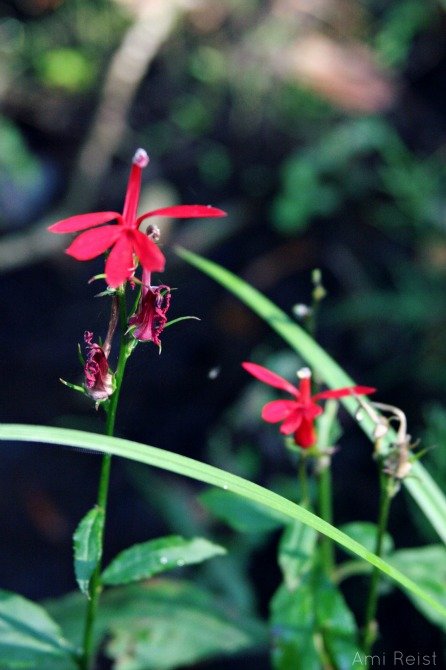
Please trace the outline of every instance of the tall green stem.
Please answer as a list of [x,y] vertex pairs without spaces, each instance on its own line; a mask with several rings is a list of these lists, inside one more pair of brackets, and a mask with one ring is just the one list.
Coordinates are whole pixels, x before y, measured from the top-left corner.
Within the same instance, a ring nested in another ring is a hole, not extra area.
[[[329,464],[324,464],[319,473],[319,484],[318,488],[319,504],[319,514],[321,518],[331,524],[333,520],[332,503],[332,492],[331,469]],[[327,576],[331,577],[334,569],[334,549],[332,540],[323,534],[321,537],[321,558],[324,569]]]
[[[115,376],[115,390],[109,399],[106,411],[107,413],[105,432],[106,436],[113,436],[120,393],[127,360],[133,348],[125,339],[125,334],[127,327],[127,315],[124,289],[120,288],[113,299],[118,305],[120,329],[120,344],[118,361]],[[100,594],[102,589],[100,576],[101,572],[101,561],[99,561],[90,581],[90,598],[88,602],[85,623],[83,645],[83,652],[80,663],[80,670],[88,670],[92,667],[94,643],[94,625],[98,608]],[[102,460],[96,506],[104,511],[104,522],[100,539],[101,548],[103,547],[111,464],[111,454],[105,454]],[[112,318],[116,308],[115,303],[112,307]]]
[[[329,400],[325,406],[325,411],[318,421],[318,435],[317,448],[318,454],[317,463],[318,485],[318,509],[320,517],[331,524],[333,520],[332,495],[331,454],[331,438],[333,426],[336,419],[338,408],[338,403],[334,400]],[[335,566],[334,549],[333,542],[329,537],[322,535],[320,539],[322,564],[325,572],[328,577],[332,578]]]
[[[363,647],[366,655],[368,655],[376,638],[376,624],[375,620],[378,600],[378,588],[380,576],[380,571],[374,566],[371,576],[368,595],[365,612],[365,622],[363,632]],[[389,513],[392,497],[393,483],[390,477],[380,471],[380,498],[375,553],[380,557],[382,556],[383,546],[385,535],[387,528]]]
[[299,458],[298,467],[298,477],[300,500],[300,504],[306,508],[310,508],[311,501],[309,488],[307,468],[307,459],[305,453],[302,451]]

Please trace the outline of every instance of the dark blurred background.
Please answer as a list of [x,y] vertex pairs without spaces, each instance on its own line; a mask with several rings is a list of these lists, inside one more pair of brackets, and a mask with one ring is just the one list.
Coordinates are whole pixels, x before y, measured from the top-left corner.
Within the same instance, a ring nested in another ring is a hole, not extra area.
[[[86,329],[105,337],[109,305],[88,280],[102,269],[102,260],[79,264],[62,253],[68,239],[46,233],[46,225],[73,213],[121,209],[131,157],[139,145],[151,156],[142,195],[141,211],[176,203],[211,203],[228,211],[228,219],[162,222],[162,241],[168,264],[162,281],[176,287],[170,316],[195,315],[202,320],[180,323],[164,332],[162,356],[151,345],[139,346],[129,365],[117,423],[119,435],[206,460],[278,489],[294,472],[274,427],[258,425],[263,390],[246,378],[239,363],[250,358],[291,376],[300,362],[259,320],[216,285],[178,260],[172,249],[177,243],[220,262],[262,290],[288,312],[311,299],[311,270],[320,267],[327,293],[318,317],[317,338],[359,383],[379,387],[379,399],[405,409],[411,434],[430,450],[424,461],[445,485],[446,404],[446,201],[445,197],[446,85],[446,3],[442,0],[112,0],[19,0],[0,3],[0,121],[1,421],[68,426],[101,432],[104,417],[81,396],[60,385],[59,378],[81,383],[77,347]],[[100,458],[54,447],[4,443],[0,455],[0,585],[34,599],[59,596],[75,587],[71,563],[71,535],[79,519],[94,502]],[[116,461],[113,472],[107,554],[164,532],[181,532],[188,523],[212,531],[212,522],[193,500],[197,485]],[[375,474],[368,444],[345,417],[345,436],[334,466],[337,522],[376,518]],[[383,600],[383,648],[442,652],[440,633],[408,610],[403,595]],[[266,613],[267,603],[280,578],[274,567],[275,537],[239,569],[239,604]],[[434,541],[435,537],[403,493],[396,500],[391,529],[399,547]],[[228,597],[228,575],[218,574],[212,584]],[[395,613],[405,611],[404,633]]]

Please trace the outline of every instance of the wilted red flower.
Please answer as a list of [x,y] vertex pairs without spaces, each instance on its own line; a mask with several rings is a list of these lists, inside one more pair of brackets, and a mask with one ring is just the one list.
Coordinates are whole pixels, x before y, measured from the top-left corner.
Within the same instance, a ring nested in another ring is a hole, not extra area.
[[143,272],[141,294],[136,313],[129,318],[128,322],[130,326],[136,326],[132,333],[135,338],[140,341],[153,341],[159,348],[161,345],[160,336],[164,328],[167,321],[166,314],[170,306],[171,290],[167,285],[150,286],[150,273]]
[[316,441],[316,435],[314,421],[324,410],[317,404],[319,400],[344,397],[350,395],[365,395],[373,393],[376,389],[369,387],[357,386],[333,390],[328,390],[311,395],[311,371],[307,368],[303,368],[297,373],[300,380],[298,388],[277,374],[257,364],[246,362],[242,364],[244,369],[256,378],[264,383],[287,392],[294,396],[294,400],[280,400],[267,403],[262,410],[262,418],[266,421],[272,423],[282,422],[280,433],[287,435],[294,435],[295,443],[303,448],[312,447]]
[[[146,271],[163,271],[165,262],[164,256],[152,239],[139,230],[140,224],[149,217],[162,216],[179,218],[220,217],[227,215],[224,211],[210,206],[198,205],[184,205],[167,207],[147,212],[137,218],[137,211],[140,193],[142,169],[148,165],[149,157],[143,149],[138,149],[134,156],[122,214],[114,211],[96,212],[73,216],[53,224],[48,230],[55,233],[68,233],[85,231],[75,239],[65,252],[76,259],[84,261],[92,259],[111,249],[105,268],[106,281],[110,287],[115,288],[133,277],[137,262],[135,256]],[[101,225],[116,220],[117,224]]]
[[112,395],[114,391],[114,380],[113,375],[109,368],[107,357],[102,347],[93,341],[93,333],[87,330],[84,334],[84,340],[87,346],[87,357],[84,368],[85,382],[85,387],[88,394],[96,403],[102,402]]

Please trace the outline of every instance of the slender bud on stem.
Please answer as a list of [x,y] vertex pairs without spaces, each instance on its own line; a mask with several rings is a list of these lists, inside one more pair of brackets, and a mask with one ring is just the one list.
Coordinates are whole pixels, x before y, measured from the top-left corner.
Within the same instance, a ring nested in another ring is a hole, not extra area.
[[110,353],[112,340],[119,320],[119,305],[117,296],[115,295],[112,299],[110,318],[107,334],[103,346],[103,350],[107,358]]

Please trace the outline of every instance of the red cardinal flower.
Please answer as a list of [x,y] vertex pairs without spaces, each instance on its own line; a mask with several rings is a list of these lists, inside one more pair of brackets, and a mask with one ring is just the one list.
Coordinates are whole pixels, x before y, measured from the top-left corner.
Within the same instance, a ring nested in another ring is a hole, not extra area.
[[160,336],[164,328],[167,321],[166,314],[170,306],[171,290],[167,285],[151,286],[150,283],[151,278],[149,273],[143,271],[141,295],[136,313],[129,318],[128,322],[129,326],[136,326],[132,333],[135,338],[140,341],[153,341],[156,346],[161,347]]
[[[138,149],[134,156],[122,214],[114,211],[96,212],[73,216],[53,224],[48,230],[55,233],[68,233],[85,231],[77,237],[65,252],[78,260],[84,261],[92,259],[111,249],[105,268],[106,281],[110,287],[115,288],[133,277],[136,267],[135,256],[147,272],[164,270],[165,259],[155,242],[139,230],[140,224],[149,217],[162,216],[180,218],[221,217],[227,215],[224,211],[210,206],[200,205],[184,205],[167,207],[147,212],[137,218],[137,211],[140,193],[142,169],[148,165],[149,157],[143,149]],[[104,225],[115,220],[118,224]]]
[[295,443],[303,448],[312,447],[316,441],[316,435],[314,421],[324,410],[317,404],[319,400],[344,397],[350,395],[365,395],[373,393],[376,389],[369,387],[357,386],[346,388],[325,391],[311,395],[311,371],[307,368],[303,368],[297,373],[300,380],[298,389],[280,376],[263,367],[246,361],[242,365],[245,370],[262,382],[290,393],[295,398],[291,400],[280,400],[267,403],[262,409],[262,418],[269,423],[283,422],[280,428],[281,433],[287,435],[293,434]]
[[84,368],[85,382],[85,387],[89,396],[98,404],[111,396],[114,391],[114,380],[113,375],[109,368],[106,354],[101,346],[93,341],[93,333],[87,330],[84,334],[84,340],[87,346],[87,357]]

